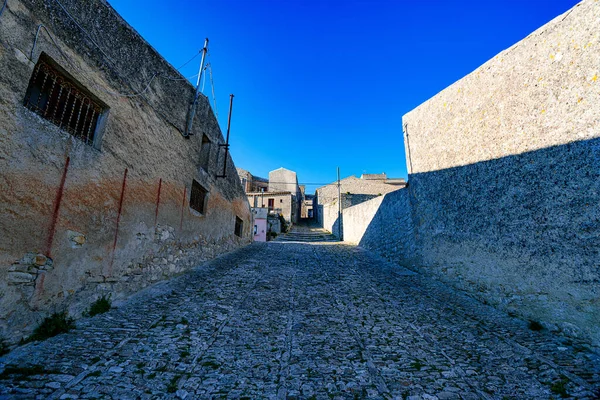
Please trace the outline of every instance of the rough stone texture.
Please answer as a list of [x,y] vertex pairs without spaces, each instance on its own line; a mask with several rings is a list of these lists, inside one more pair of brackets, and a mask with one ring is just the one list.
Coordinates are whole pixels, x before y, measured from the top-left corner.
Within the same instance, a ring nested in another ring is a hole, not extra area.
[[[118,308],[96,317],[77,321],[77,329],[49,340],[21,347],[0,360],[0,398],[20,399],[45,398],[98,398],[131,399],[177,398],[352,399],[544,399],[559,398],[562,387],[572,398],[593,399],[600,394],[600,358],[577,341],[568,341],[548,333],[528,330],[527,323],[478,302],[431,279],[398,267],[362,249],[345,245],[282,243],[254,244],[203,265],[182,276],[146,289]],[[37,373],[29,368],[38,365]]]
[[278,215],[282,214],[286,221],[289,223],[293,222],[294,212],[296,208],[296,202],[292,193],[288,192],[256,192],[252,193],[246,193],[249,204],[253,207],[261,207],[268,208],[269,200],[273,200],[274,208],[270,212]]
[[252,175],[249,171],[238,167],[236,169],[241,182],[245,192],[258,192],[262,190],[267,191],[268,189],[268,179],[263,178]]
[[[586,0],[494,58],[403,117],[410,186],[401,195],[404,199],[378,211],[370,226],[364,228],[363,245],[421,272],[433,275],[503,309],[540,322],[549,329],[561,329],[567,334],[586,338],[600,347],[600,127],[599,122],[600,2]],[[414,229],[414,248],[406,236]],[[380,235],[381,242],[370,239]],[[366,205],[365,213],[374,214]]]
[[[296,223],[298,222],[301,212],[301,207],[303,199],[303,194],[299,186],[296,172],[281,167],[281,168],[269,172],[269,181],[268,192],[281,192],[286,191],[292,194],[291,214],[290,219],[286,218],[289,222]],[[275,208],[280,208],[276,203]]]
[[299,197],[300,193],[297,176],[296,172],[284,168],[280,168],[269,172],[269,184],[268,191],[274,192],[287,191]]
[[404,188],[348,208],[343,210],[344,232],[344,241],[355,244],[373,251],[388,259],[395,260],[402,259],[406,264],[411,255],[414,256],[416,249],[415,236],[408,189]]
[[[0,337],[16,340],[30,332],[47,313],[68,309],[76,315],[103,293],[112,292],[114,298],[121,298],[153,282],[188,268],[190,259],[204,259],[250,242],[251,212],[230,156],[226,179],[214,177],[223,170],[224,153],[217,145],[225,142],[206,97],[200,96],[192,137],[187,139],[181,135],[194,88],[102,0],[85,1],[61,0],[70,16],[55,1],[10,0],[0,20],[0,215]],[[24,107],[23,100],[34,66],[43,51],[110,108],[99,150],[87,145]],[[209,191],[204,216],[188,208],[193,178]],[[53,269],[10,270],[29,254],[39,254],[53,262]],[[203,134],[209,139],[209,163],[200,165],[200,158]],[[245,221],[243,238],[234,237],[235,216]],[[33,42],[40,23],[44,25],[40,30],[35,47]],[[59,188],[64,176],[64,186],[61,197]],[[118,95],[141,93],[132,97]]]

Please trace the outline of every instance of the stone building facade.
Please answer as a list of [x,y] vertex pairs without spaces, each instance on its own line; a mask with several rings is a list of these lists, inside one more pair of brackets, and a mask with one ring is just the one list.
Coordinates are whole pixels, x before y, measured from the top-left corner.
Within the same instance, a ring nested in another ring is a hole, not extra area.
[[[152,283],[181,272],[219,254],[251,242],[251,213],[232,160],[223,150],[224,139],[206,97],[200,95],[190,137],[184,135],[189,106],[195,89],[103,0],[73,1],[10,0],[0,18],[0,215],[0,337],[13,341],[29,334],[41,319],[53,312],[67,311],[76,317],[98,297],[110,294],[116,301]],[[218,178],[227,156],[226,177]]]
[[[566,13],[556,18],[402,117],[410,183],[407,188],[346,210],[344,231],[356,242],[404,265],[437,277],[490,303],[524,318],[542,322],[543,326],[590,339],[594,345],[600,346],[600,104],[600,2],[584,0]],[[349,224],[367,225],[359,229]]]
[[280,214],[284,217],[288,224],[294,222],[295,213],[297,206],[292,193],[283,191],[285,192],[256,192],[246,193],[250,207],[266,208],[269,214]]
[[288,222],[297,223],[300,218],[303,200],[303,192],[299,186],[296,172],[281,167],[281,168],[269,172],[269,192],[281,192],[285,191],[291,193],[291,214],[290,219],[285,218]]
[[236,169],[241,182],[243,188],[245,192],[253,192],[268,191],[268,179],[267,179],[252,175],[249,171],[238,167]]
[[338,237],[342,236],[342,228],[343,224],[338,215],[340,208],[338,202],[341,195],[341,210],[342,210],[404,187],[405,183],[404,179],[390,179],[384,174],[374,174],[364,175],[359,178],[352,176],[340,180],[340,189],[338,194],[338,187],[336,182],[327,185],[316,189],[313,199],[313,215],[319,225]]

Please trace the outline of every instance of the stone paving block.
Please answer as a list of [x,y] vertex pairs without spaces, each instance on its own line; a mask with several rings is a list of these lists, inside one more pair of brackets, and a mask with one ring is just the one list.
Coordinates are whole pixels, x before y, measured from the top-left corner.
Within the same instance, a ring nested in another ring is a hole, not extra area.
[[141,292],[108,313],[77,321],[77,329],[39,343],[22,346],[0,360],[0,398],[76,398],[149,399],[153,398],[380,399],[558,399],[565,392],[577,399],[593,399],[600,395],[600,357],[584,344],[544,332],[529,331],[526,322],[518,320],[419,274],[402,274],[402,269],[356,247],[341,244],[273,242],[253,245],[201,265],[189,273]]

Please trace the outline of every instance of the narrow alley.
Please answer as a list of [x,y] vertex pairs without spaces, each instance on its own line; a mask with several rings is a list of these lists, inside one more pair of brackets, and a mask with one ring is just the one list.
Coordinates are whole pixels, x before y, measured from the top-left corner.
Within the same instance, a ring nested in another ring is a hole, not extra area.
[[0,360],[0,398],[112,398],[116,399],[175,398],[320,398],[497,399],[547,399],[570,395],[576,398],[596,398],[600,384],[600,361],[584,347],[548,333],[529,330],[526,322],[507,315],[432,280],[389,263],[360,248],[323,240],[317,243],[288,241],[256,243],[207,263],[190,272],[140,292],[118,308],[98,316],[77,321],[76,329],[43,342],[24,345]]

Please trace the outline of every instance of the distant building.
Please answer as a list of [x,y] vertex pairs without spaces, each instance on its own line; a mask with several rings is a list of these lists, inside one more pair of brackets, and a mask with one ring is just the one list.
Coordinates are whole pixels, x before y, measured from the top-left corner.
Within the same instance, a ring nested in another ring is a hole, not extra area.
[[294,211],[296,204],[293,195],[289,192],[251,192],[246,194],[251,208],[266,208],[269,214],[281,214],[288,223],[297,222],[293,220],[295,216]]
[[316,189],[313,201],[313,215],[316,219],[319,225],[333,234],[339,237],[341,230],[341,221],[338,220],[339,204],[339,200],[341,200],[341,210],[369,200],[373,198],[402,188],[406,186],[406,181],[402,178],[388,178],[384,172],[380,174],[364,174],[359,178],[352,176],[345,178],[340,181],[340,193],[338,196],[338,190],[337,181]]
[[241,183],[245,190],[249,201],[250,207],[263,207],[268,209],[269,214],[282,214],[288,224],[297,223],[300,217],[304,201],[304,186],[298,185],[297,176],[295,172],[284,168],[277,169],[269,172],[269,180],[255,176],[248,171],[238,167],[237,170]]
[[253,240],[259,242],[267,242],[267,227],[268,209],[266,208],[258,207],[256,208],[252,208],[252,212],[254,221],[253,232]]
[[296,172],[295,172],[282,167],[280,168],[269,172],[269,192],[289,192],[291,195],[290,219],[286,218],[287,221],[293,223],[297,223],[301,213],[301,207],[303,199],[303,193],[299,185]]
[[243,188],[245,192],[260,192],[261,190],[268,191],[268,179],[267,179],[252,175],[249,171],[241,168],[237,168],[238,175]]

